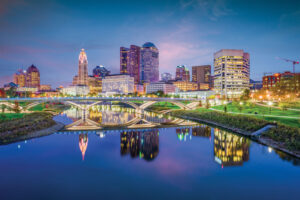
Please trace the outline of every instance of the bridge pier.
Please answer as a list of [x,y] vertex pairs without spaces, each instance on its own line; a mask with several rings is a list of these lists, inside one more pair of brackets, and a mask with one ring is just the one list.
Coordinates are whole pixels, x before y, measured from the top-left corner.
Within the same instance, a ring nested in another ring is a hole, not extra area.
[[137,108],[136,111],[137,114],[144,115],[144,109],[141,108]]

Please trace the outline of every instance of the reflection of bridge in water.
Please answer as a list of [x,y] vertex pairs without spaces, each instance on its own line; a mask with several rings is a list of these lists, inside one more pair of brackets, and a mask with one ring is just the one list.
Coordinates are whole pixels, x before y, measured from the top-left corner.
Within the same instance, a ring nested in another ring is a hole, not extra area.
[[[66,131],[67,130],[94,130],[106,128],[120,127],[125,128],[152,128],[164,126],[178,125],[181,126],[190,126],[198,124],[196,123],[188,120],[176,118],[173,118],[169,119],[166,123],[166,119],[162,117],[164,116],[160,113],[157,118],[152,118],[147,115],[138,113],[135,113],[135,116],[131,119],[125,122],[121,123],[111,123],[109,122],[103,123],[95,121],[89,118],[91,111],[87,110],[82,110],[80,113],[80,119],[70,124],[65,126]],[[96,114],[92,115],[93,116]]]

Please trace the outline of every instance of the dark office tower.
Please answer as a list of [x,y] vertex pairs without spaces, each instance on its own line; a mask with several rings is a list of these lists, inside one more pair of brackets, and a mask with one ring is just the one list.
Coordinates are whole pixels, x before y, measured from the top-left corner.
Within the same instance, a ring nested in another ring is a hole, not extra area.
[[109,71],[102,65],[98,66],[96,66],[93,70],[93,76],[95,77],[99,77],[103,78],[111,73],[109,72],[111,71]]
[[124,47],[120,47],[120,74],[126,74],[128,73],[128,69],[129,53],[129,49]]
[[168,82],[172,80],[172,75],[170,73],[166,72],[164,73],[162,73],[161,76],[161,81],[166,82]]
[[150,42],[148,42],[144,44],[141,49],[141,75],[140,77],[141,83],[145,83],[158,82],[159,80],[159,51],[156,46],[152,43]]
[[181,66],[177,66],[176,69],[176,75],[175,80],[186,81],[190,81],[190,73],[188,68],[184,65],[179,65]]
[[199,88],[197,89],[211,89],[212,85],[211,74],[211,66],[209,65],[204,65],[200,66],[193,66],[192,69],[192,81],[197,83]]
[[138,84],[140,81],[140,47],[135,45],[131,45],[129,51],[129,57],[127,65],[128,73],[131,77],[134,77],[134,80],[135,84]]

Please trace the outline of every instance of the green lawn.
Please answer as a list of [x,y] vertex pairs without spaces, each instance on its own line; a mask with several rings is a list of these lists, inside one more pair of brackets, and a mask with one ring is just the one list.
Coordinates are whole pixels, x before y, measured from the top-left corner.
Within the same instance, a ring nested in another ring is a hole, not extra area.
[[38,105],[33,107],[28,110],[33,111],[43,111],[44,108],[45,110],[45,105],[43,104],[38,104]]
[[[242,105],[230,103],[231,104],[227,104],[227,112],[244,113],[250,114],[265,115],[284,116],[296,117],[300,117],[300,111],[283,110],[275,108],[271,108],[271,109],[268,107],[251,104],[247,105]],[[215,106],[211,108],[213,108],[219,110],[224,111],[224,105],[219,105],[221,106]],[[240,112],[239,108],[241,105],[242,109]]]
[[[300,128],[300,119],[286,118],[282,117],[278,117],[264,116],[267,115],[279,116],[296,117],[300,117],[300,111],[283,110],[272,108],[270,113],[270,109],[267,107],[252,104],[248,105],[243,105],[241,112],[238,107],[241,105],[231,103],[227,105],[227,112],[231,112],[245,114],[256,114],[251,116],[261,119],[264,119],[268,121],[275,121],[282,124],[294,127],[296,127]],[[224,105],[220,105],[222,106],[215,106],[211,108],[213,108],[222,111],[224,111]],[[254,113],[256,112],[257,114]]]
[[272,122],[276,121],[276,122],[289,126],[293,127],[300,128],[300,120],[296,119],[279,118],[277,117],[270,117],[254,116],[257,118],[266,120]]
[[4,121],[9,120],[21,118],[25,115],[27,114],[24,113],[1,113],[0,116],[0,121]]

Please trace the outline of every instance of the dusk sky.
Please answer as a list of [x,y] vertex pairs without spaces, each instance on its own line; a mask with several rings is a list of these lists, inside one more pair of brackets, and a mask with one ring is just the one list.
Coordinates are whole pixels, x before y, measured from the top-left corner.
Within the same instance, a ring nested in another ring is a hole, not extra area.
[[[64,1],[56,0],[0,0],[0,86],[12,80],[12,75],[20,68],[26,69],[29,65],[34,64],[40,69],[41,77],[41,84],[51,84],[55,87],[59,85],[69,85],[78,70],[78,57],[81,47],[87,51],[89,74],[96,65],[103,65],[114,73],[119,73],[119,49],[121,45],[127,47],[131,44],[142,45],[146,42],[153,42],[158,48],[160,52],[160,72],[171,72],[174,76],[176,65],[186,64],[190,69],[194,65],[213,64],[213,53],[221,49],[242,49],[250,53],[251,79],[260,80],[264,72],[281,72],[292,69],[292,64],[276,59],[276,57],[300,60],[300,1],[252,0],[140,0],[133,1],[119,0],[102,0],[97,1],[81,0]],[[295,71],[300,71],[299,64]]]

